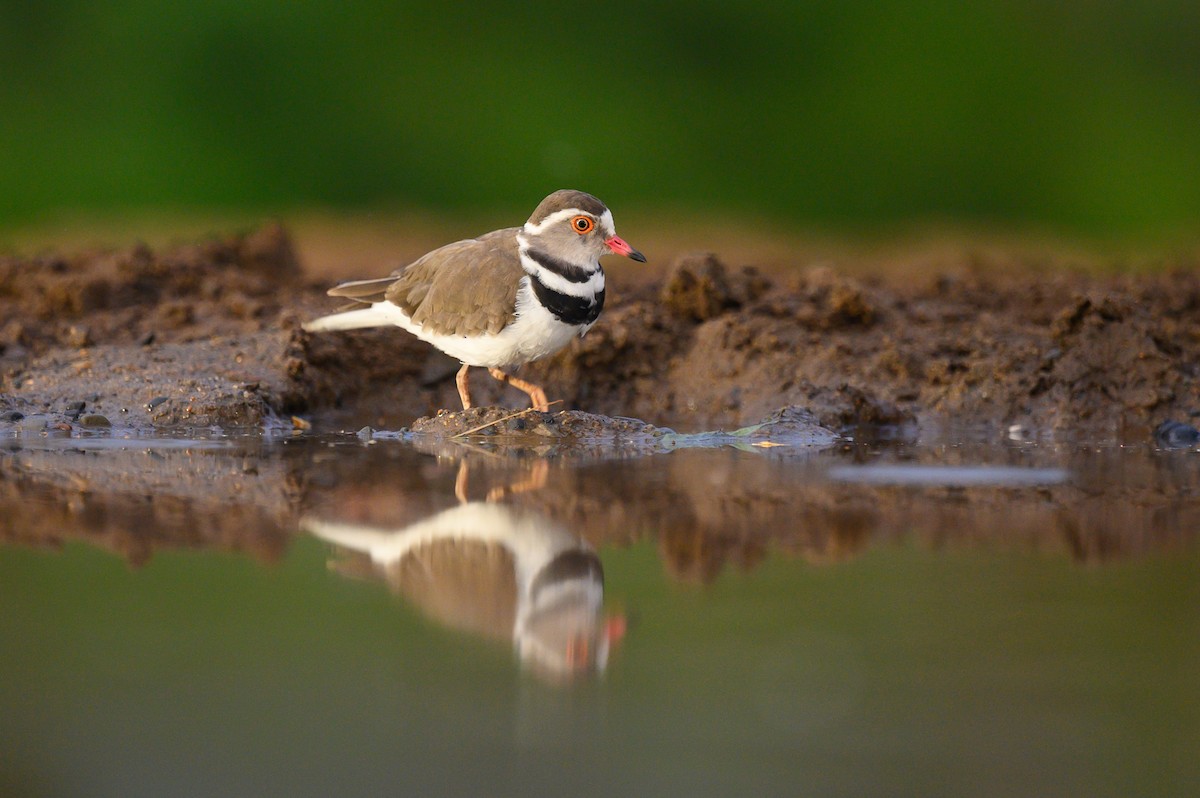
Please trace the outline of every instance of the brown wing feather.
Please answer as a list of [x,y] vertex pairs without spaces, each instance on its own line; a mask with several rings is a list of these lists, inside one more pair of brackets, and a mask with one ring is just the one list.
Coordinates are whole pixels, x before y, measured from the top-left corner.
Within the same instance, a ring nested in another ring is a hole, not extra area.
[[520,264],[515,237],[517,230],[513,228],[493,232],[479,238],[452,243],[427,254],[404,269],[386,288],[385,298],[403,309],[415,323],[437,334],[472,335],[499,332],[514,316],[518,287],[524,272]]

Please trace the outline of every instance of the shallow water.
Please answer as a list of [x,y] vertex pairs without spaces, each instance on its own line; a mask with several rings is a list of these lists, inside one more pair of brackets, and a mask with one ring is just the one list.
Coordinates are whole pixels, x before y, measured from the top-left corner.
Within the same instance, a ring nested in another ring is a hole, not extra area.
[[1200,782],[1200,480],[1195,453],[1080,443],[925,441],[832,447],[724,447],[616,457],[472,445],[431,447],[349,436],[118,440],[106,437],[7,439],[0,451],[0,796],[463,794],[794,795],[1186,795]]

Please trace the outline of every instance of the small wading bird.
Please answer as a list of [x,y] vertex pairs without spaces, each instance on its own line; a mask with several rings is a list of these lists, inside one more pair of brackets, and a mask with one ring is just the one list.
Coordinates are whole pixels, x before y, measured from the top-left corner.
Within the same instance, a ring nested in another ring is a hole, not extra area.
[[330,295],[352,299],[356,307],[316,319],[303,327],[311,332],[397,325],[463,363],[455,378],[464,410],[472,407],[467,370],[472,366],[484,367],[495,378],[528,393],[534,409],[547,412],[549,405],[543,388],[501,371],[553,354],[590,329],[603,309],[606,281],[598,258],[611,252],[645,263],[645,257],[616,235],[610,210],[598,199],[578,190],[559,190],[546,197],[521,228],[507,228],[443,246],[383,278],[345,282],[329,290]]

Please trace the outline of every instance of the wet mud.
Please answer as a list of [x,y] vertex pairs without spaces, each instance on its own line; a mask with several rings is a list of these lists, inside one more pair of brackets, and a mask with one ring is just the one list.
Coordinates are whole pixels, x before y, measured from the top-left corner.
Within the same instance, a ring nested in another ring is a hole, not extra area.
[[[685,431],[745,427],[784,407],[804,408],[826,427],[967,424],[1036,435],[1084,429],[1095,435],[1148,439],[1159,423],[1200,413],[1200,281],[1194,262],[1183,256],[1154,274],[1107,276],[1072,271],[1069,263],[1020,264],[1015,258],[970,258],[909,276],[851,277],[828,265],[797,263],[792,272],[767,275],[749,266],[723,264],[718,255],[698,253],[660,266],[659,276],[624,285],[614,278],[606,311],[590,334],[553,358],[523,367],[521,377],[543,383],[557,410],[578,410]],[[337,305],[322,294],[330,282],[305,273],[283,228],[268,229],[155,251],[146,248],[0,258],[0,432],[232,428],[313,423],[316,429],[402,428],[458,405],[453,376],[456,364],[398,329],[306,335],[298,324]],[[482,376],[474,381],[480,403],[519,410],[525,397]]]
[[835,445],[840,439],[838,433],[821,424],[817,417],[804,408],[784,407],[754,424],[729,431],[681,433],[631,418],[606,416],[578,411],[540,412],[529,410],[512,412],[496,406],[441,413],[433,417],[423,417],[398,434],[365,428],[356,433],[360,439],[403,438],[425,453],[454,458],[464,454],[464,449],[504,454],[532,453],[541,456],[562,456],[574,462],[656,454],[683,449],[724,447],[753,448],[796,447],[815,451]]

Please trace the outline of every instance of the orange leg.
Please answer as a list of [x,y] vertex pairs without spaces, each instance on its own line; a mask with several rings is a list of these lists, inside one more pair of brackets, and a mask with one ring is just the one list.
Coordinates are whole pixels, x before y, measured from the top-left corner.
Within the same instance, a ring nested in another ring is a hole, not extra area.
[[[536,460],[533,464],[527,477],[522,480],[507,486],[498,486],[488,490],[486,502],[498,502],[516,494],[539,490],[547,485],[549,470],[549,463],[545,460]],[[468,494],[469,472],[468,462],[464,460],[460,462],[455,482],[455,495],[460,503],[466,503],[470,500]]]
[[457,372],[456,379],[456,383],[462,404],[464,410],[473,407],[469,393],[469,379],[468,372],[469,366],[464,364],[461,369]]
[[530,398],[533,409],[542,412],[549,412],[549,404],[544,390],[538,386],[510,375],[497,368],[488,368],[489,374],[502,383],[506,383],[526,393]]
[[545,460],[536,460],[531,467],[529,476],[525,479],[508,486],[501,486],[493,488],[487,493],[487,502],[497,502],[517,494],[541,489],[548,483],[549,463]]
[[465,459],[460,464],[455,483],[455,495],[459,502],[464,504],[468,502],[467,487],[468,489],[468,465]]

